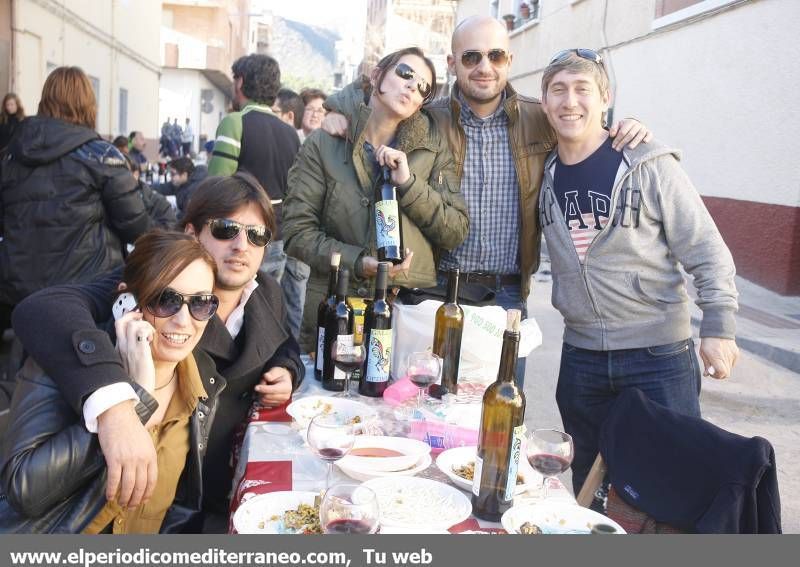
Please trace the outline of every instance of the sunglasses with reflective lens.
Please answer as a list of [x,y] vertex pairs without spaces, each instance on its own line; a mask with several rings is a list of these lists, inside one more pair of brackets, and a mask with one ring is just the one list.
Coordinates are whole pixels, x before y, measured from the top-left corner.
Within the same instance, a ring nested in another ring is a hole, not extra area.
[[466,50],[462,53],[461,58],[462,65],[467,68],[472,68],[478,65],[482,60],[484,55],[486,55],[493,66],[502,66],[506,64],[508,60],[508,53],[502,49],[492,49],[487,52],[483,52],[478,50]]
[[416,85],[419,92],[423,99],[427,99],[431,92],[431,84],[419,77],[416,71],[408,65],[404,63],[398,63],[395,67],[395,74],[402,79],[406,81],[416,79]]
[[197,321],[206,321],[212,317],[216,312],[219,305],[219,300],[217,296],[213,294],[182,294],[170,288],[166,288],[158,297],[146,307],[155,316],[161,318],[168,318],[178,313],[184,304],[188,306],[190,315]]
[[211,234],[215,239],[222,240],[230,240],[236,238],[244,228],[246,231],[248,241],[253,245],[259,247],[265,247],[271,242],[272,232],[263,225],[246,225],[227,219],[212,219],[206,222],[209,225]]
[[554,55],[549,64],[557,63],[567,59],[574,54],[581,58],[591,61],[599,65],[603,65],[603,59],[601,55],[594,50],[583,48],[574,48],[560,51]]

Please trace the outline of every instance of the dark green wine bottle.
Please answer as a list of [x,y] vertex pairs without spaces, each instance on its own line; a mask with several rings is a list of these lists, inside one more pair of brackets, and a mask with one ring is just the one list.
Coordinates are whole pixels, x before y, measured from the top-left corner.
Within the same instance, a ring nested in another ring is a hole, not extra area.
[[488,387],[483,397],[481,421],[474,473],[472,502],[474,515],[484,520],[499,521],[503,513],[511,507],[516,484],[518,467],[521,456],[525,430],[524,415],[526,403],[524,393],[515,385],[515,372],[520,338],[519,327],[521,311],[508,309],[507,326],[503,336],[503,344],[497,380]]
[[315,364],[315,378],[321,381],[325,365],[331,364],[330,355],[330,351],[325,349],[325,326],[328,312],[334,310],[336,305],[336,290],[338,278],[338,272],[341,256],[340,252],[334,252],[331,256],[328,289],[327,295],[320,303],[318,307],[317,320],[317,346]]
[[458,303],[459,270],[457,268],[450,271],[448,275],[447,293],[446,302],[438,308],[435,318],[435,326],[432,352],[442,358],[442,377],[441,384],[444,389],[453,394],[457,394],[460,355],[464,321],[464,311]]

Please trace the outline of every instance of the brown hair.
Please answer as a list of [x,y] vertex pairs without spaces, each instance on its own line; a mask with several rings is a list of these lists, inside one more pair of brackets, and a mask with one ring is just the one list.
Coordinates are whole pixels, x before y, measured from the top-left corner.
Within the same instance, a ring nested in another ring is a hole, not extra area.
[[155,301],[169,284],[188,266],[196,260],[201,260],[209,266],[216,277],[217,266],[213,258],[193,236],[179,232],[159,230],[153,230],[138,238],[135,243],[135,248],[127,258],[123,274],[123,280],[128,288],[124,290],[134,294],[141,308]]
[[2,103],[2,108],[0,111],[0,124],[6,124],[11,115],[8,114],[6,110],[6,104],[9,99],[13,99],[16,103],[17,107],[16,118],[20,121],[25,118],[25,114],[23,106],[20,99],[17,94],[10,92],[4,96]]
[[542,98],[546,100],[547,90],[551,81],[559,72],[566,71],[572,74],[579,74],[583,73],[591,75],[597,84],[601,94],[606,94],[609,90],[610,81],[606,70],[604,64],[583,58],[574,52],[549,64],[543,72],[541,84]]
[[241,208],[254,203],[261,212],[266,227],[274,234],[276,230],[276,220],[274,210],[265,190],[251,174],[240,171],[229,177],[209,177],[202,181],[193,193],[186,208],[185,214],[181,222],[181,229],[191,224],[197,235],[201,232],[206,223],[212,219],[229,217]]
[[317,99],[322,99],[323,103],[327,98],[327,96],[324,91],[316,88],[307,88],[301,91],[299,95],[302,100],[304,105],[306,105],[311,101]]
[[78,67],[58,67],[50,73],[44,84],[38,110],[39,115],[55,118],[77,125],[83,126],[91,129],[95,129],[97,108],[95,96],[91,83],[85,73]]
[[[409,47],[394,52],[387,55],[377,63],[375,68],[380,71],[375,82],[377,93],[383,94],[380,88],[387,73],[395,67],[401,58],[407,55],[413,55],[422,59],[430,71],[432,77],[430,94],[423,100],[423,104],[427,104],[435,98],[437,89],[436,71],[433,63],[429,58],[425,56],[422,50],[416,47]],[[369,77],[365,76],[362,79],[362,89],[366,94],[371,94],[372,88]]]

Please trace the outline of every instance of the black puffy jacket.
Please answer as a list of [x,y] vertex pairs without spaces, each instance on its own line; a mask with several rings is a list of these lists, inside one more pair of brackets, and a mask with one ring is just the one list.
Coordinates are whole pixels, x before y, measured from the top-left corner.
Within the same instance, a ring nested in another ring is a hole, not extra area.
[[119,151],[92,130],[51,118],[34,116],[21,123],[1,167],[0,196],[0,294],[0,302],[14,305],[35,291],[54,284],[88,282],[122,264],[123,244],[132,242],[150,228],[150,220],[136,183]]
[[[14,394],[7,431],[4,436],[0,466],[0,533],[81,533],[106,504],[105,491],[107,469],[96,434],[88,433],[81,417],[70,407],[54,382],[29,358],[18,376],[19,382]],[[201,507],[203,492],[202,467],[210,430],[216,411],[218,396],[226,386],[225,380],[216,373],[214,363],[208,355],[196,349],[194,355],[208,398],[200,401],[190,419],[190,445],[185,467],[180,478],[175,498],[161,525],[161,533],[199,532],[202,525]],[[135,408],[143,424],[158,408],[158,402],[137,384],[131,383],[142,401]]]

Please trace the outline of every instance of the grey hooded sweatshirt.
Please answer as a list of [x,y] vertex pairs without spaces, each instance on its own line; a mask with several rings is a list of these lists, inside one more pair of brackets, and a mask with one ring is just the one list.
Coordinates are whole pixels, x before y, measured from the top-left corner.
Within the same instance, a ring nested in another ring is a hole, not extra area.
[[685,340],[691,336],[690,315],[686,290],[679,264],[693,277],[703,318],[700,330],[700,337],[734,338],[738,295],[734,283],[735,268],[731,254],[698,193],[679,164],[679,151],[655,142],[624,150],[623,163],[628,169],[618,176],[611,194],[611,218],[587,249],[583,265],[579,260],[561,209],[553,192],[556,150],[547,159],[540,200],[540,219],[551,259],[553,279],[552,302],[565,318],[564,341],[576,347],[602,351],[655,346]]

